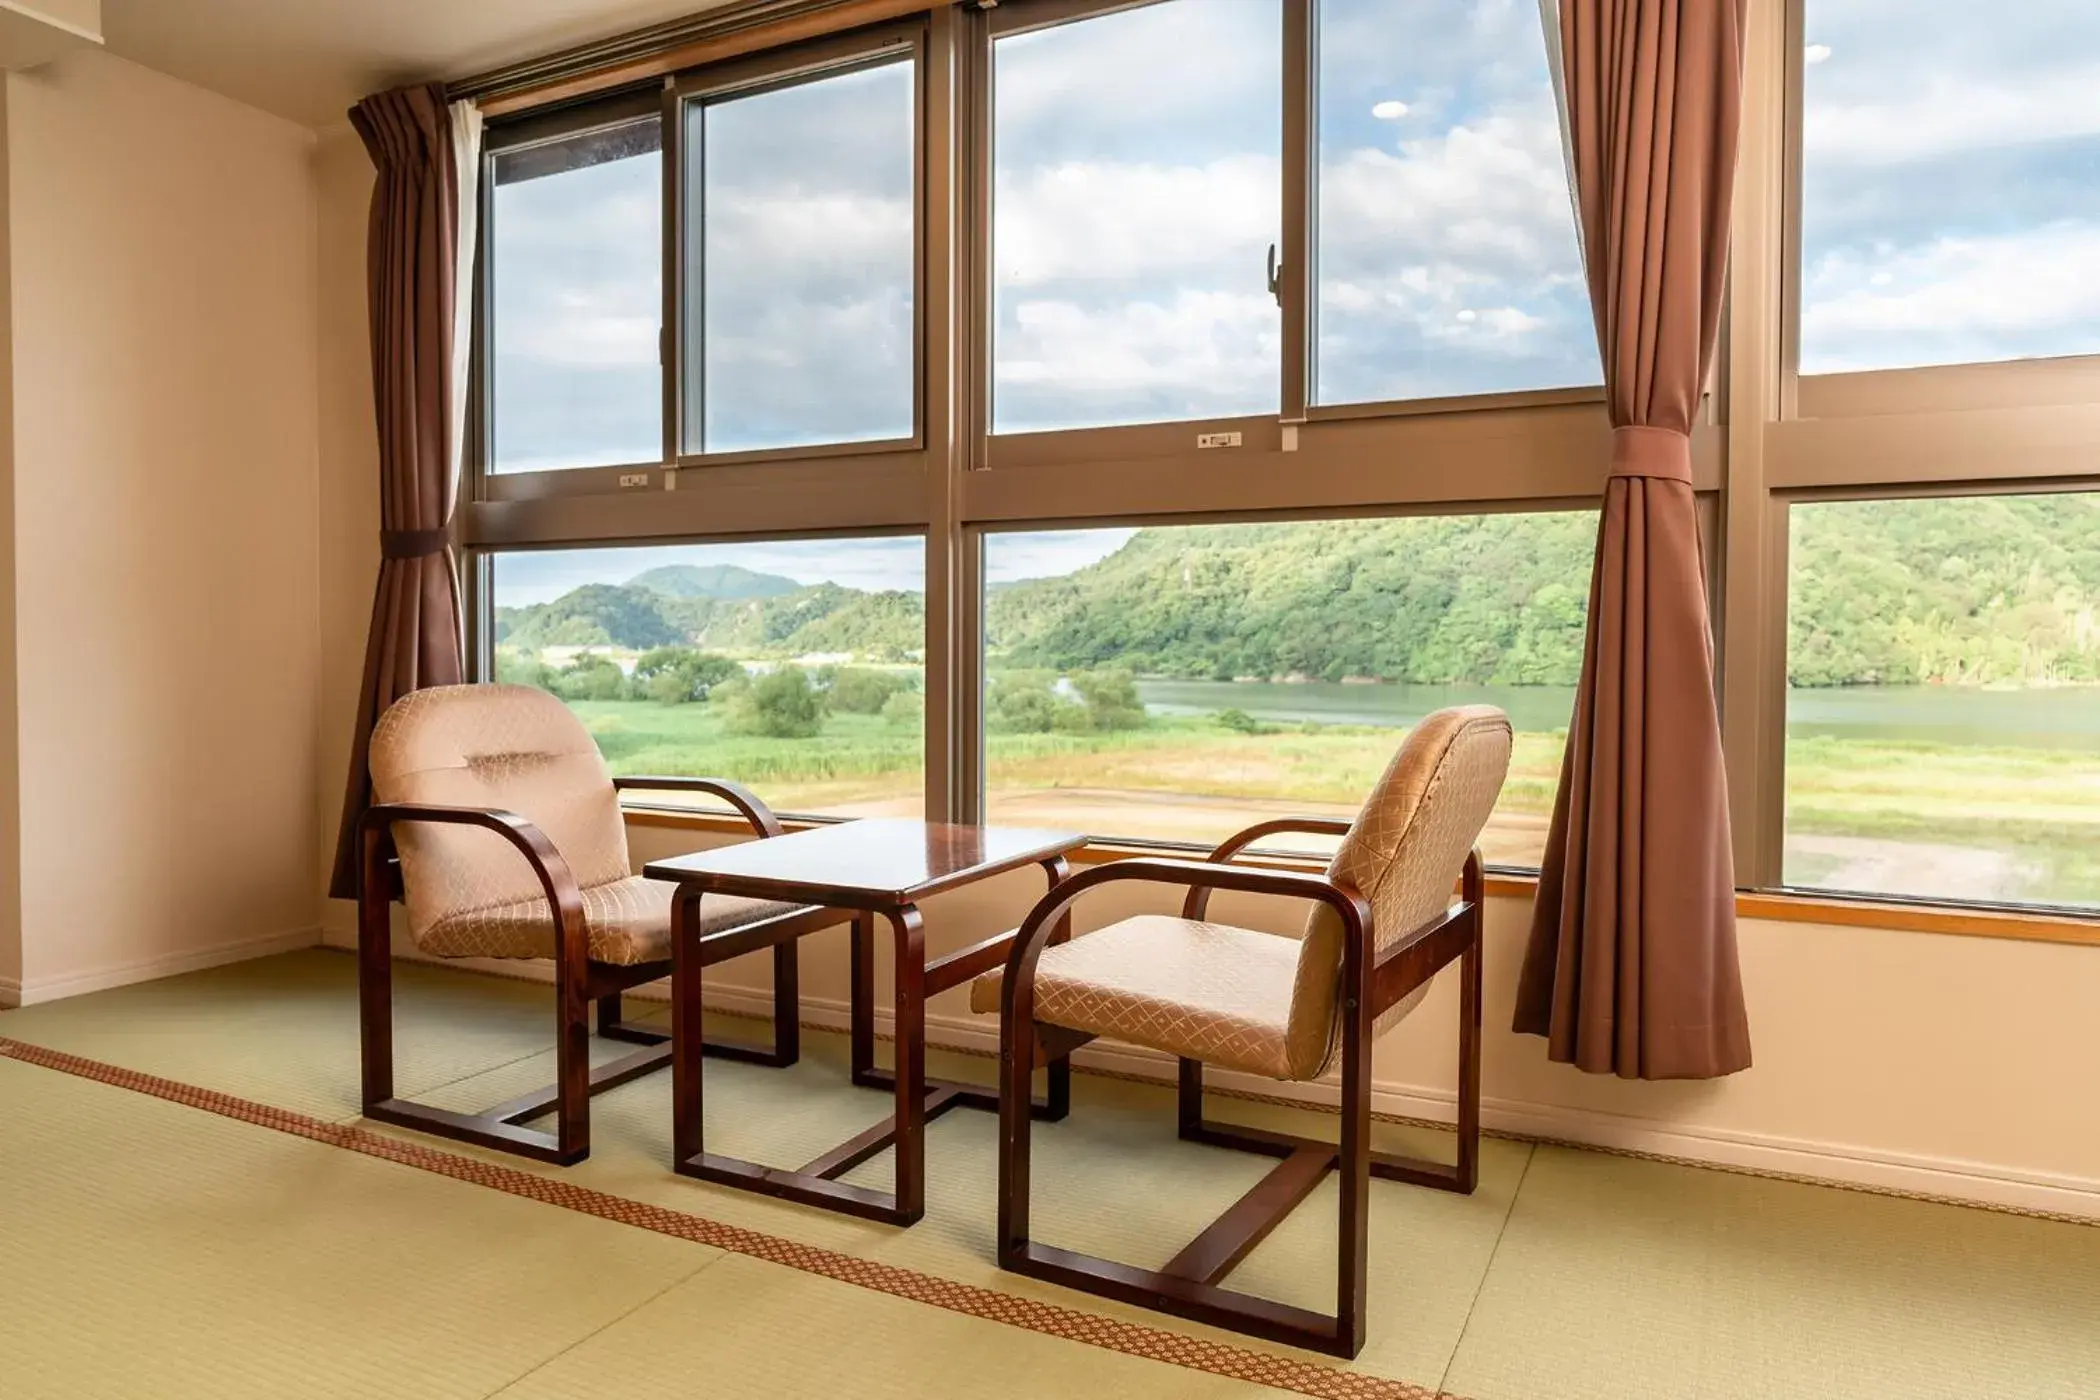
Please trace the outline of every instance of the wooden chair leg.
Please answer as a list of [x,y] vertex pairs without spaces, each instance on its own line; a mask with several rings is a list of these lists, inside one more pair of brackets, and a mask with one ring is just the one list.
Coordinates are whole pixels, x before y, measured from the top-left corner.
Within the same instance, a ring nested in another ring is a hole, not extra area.
[[359,1003],[361,1063],[361,1107],[367,1111],[394,1098],[391,1008],[391,894],[387,878],[388,837],[385,831],[373,827],[362,835],[359,904]]
[[1199,1140],[1203,1127],[1203,1062],[1182,1056],[1179,1061],[1177,1101],[1177,1135],[1184,1140]]

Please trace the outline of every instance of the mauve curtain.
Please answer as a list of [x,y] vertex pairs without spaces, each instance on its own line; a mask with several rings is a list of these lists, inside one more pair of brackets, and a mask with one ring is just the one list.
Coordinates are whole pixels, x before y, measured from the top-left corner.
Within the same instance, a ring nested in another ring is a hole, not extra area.
[[471,264],[480,117],[470,104],[447,105],[441,85],[387,91],[364,100],[349,114],[377,169],[367,242],[371,348],[380,473],[381,556],[330,894],[341,899],[357,896],[356,824],[370,802],[368,747],[373,724],[395,699],[420,688],[461,682],[463,675],[461,615],[451,528],[465,422],[467,269]]
[[1732,853],[1688,438],[1718,334],[1740,113],[1744,0],[1559,0],[1559,48],[1568,137],[1580,230],[1603,358],[1613,442],[1591,590],[1586,651],[1518,994],[1515,1029],[1548,1037],[1551,1059],[1630,1078],[1713,1078],[1748,1067],[1751,1056],[1736,948]]

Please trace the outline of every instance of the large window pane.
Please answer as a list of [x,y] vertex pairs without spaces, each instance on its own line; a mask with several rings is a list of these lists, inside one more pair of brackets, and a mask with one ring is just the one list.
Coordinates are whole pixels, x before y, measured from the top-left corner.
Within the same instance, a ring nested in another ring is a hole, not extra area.
[[1211,843],[1256,820],[1295,813],[1352,817],[1411,724],[1444,705],[1487,701],[1507,710],[1518,732],[1513,770],[1483,846],[1492,863],[1534,867],[1540,859],[1583,646],[1594,514],[1565,513],[1016,533],[987,538],[986,790],[991,820],[1081,829],[1098,835]]
[[998,39],[994,54],[993,430],[1058,429],[1276,412],[1280,393],[1280,317],[1266,281],[1266,255],[1279,238],[1281,121],[1280,0],[1171,0],[1165,3]]
[[1804,374],[2100,352],[2100,120],[2100,8],[2086,0],[2024,0],[2017,4],[1982,4],[1972,0],[1805,0],[1800,368]]
[[534,685],[560,695],[584,719],[615,774],[725,775],[743,782],[780,811],[848,815],[919,815],[923,809],[924,548],[916,537],[503,553],[493,559],[493,628],[497,679]]
[[658,346],[662,316],[661,121],[653,117],[496,154],[492,157],[492,196],[487,244],[491,357],[489,391],[492,427],[490,468],[502,472],[659,462],[663,454],[662,383]]
[[1464,0],[1319,0],[1315,400],[1327,405],[1591,385],[1602,381],[1593,324],[1579,252],[1557,113],[1537,6]]
[[912,438],[914,431],[914,66],[897,61],[796,85],[687,107],[689,228],[695,241],[690,285],[698,298],[686,311],[688,386],[686,452],[722,452]]
[[2100,614],[2100,494],[1806,504],[1792,507],[1784,879],[1789,885],[1952,900],[2100,906]]

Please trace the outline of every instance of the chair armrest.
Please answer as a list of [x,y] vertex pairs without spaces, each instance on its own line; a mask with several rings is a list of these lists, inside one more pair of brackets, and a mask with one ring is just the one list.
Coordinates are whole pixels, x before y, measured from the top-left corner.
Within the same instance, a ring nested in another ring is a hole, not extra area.
[[651,776],[614,777],[613,782],[616,791],[646,790],[700,792],[720,797],[734,807],[753,828],[759,837],[767,838],[783,834],[783,826],[767,804],[742,785],[726,779],[706,777]]
[[382,848],[391,844],[391,828],[399,822],[469,826],[497,833],[521,853],[541,884],[554,919],[557,949],[566,956],[572,948],[580,961],[585,951],[585,927],[580,888],[570,866],[543,831],[522,815],[502,810],[431,804],[384,804],[371,806],[360,819],[359,829],[365,896],[376,894],[377,873],[383,864]]
[[1363,987],[1373,940],[1372,911],[1368,901],[1356,890],[1325,875],[1298,871],[1157,858],[1136,858],[1095,866],[1060,883],[1037,903],[1015,935],[1002,986],[1002,1016],[1010,1023],[1015,1016],[1033,1019],[1033,983],[1037,962],[1052,933],[1083,893],[1110,882],[1132,881],[1215,888],[1309,899],[1334,909],[1344,924],[1344,986]]
[[[1306,816],[1298,816],[1268,820],[1249,826],[1220,843],[1205,859],[1212,864],[1229,862],[1248,846],[1268,836],[1285,832],[1298,832],[1345,836],[1353,823],[1341,819]],[[1182,917],[1197,920],[1205,918],[1210,890],[1201,886],[1191,889],[1184,903]]]

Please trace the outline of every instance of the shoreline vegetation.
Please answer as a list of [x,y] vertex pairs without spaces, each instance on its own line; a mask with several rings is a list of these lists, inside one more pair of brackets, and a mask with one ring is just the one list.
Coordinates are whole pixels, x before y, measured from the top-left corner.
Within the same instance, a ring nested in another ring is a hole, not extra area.
[[[1484,698],[1509,710],[1519,737],[1510,780],[1485,843],[1494,862],[1535,866],[1542,852],[1583,633],[1593,515],[1545,515],[1140,529],[1110,555],[1064,576],[994,586],[987,599],[986,770],[990,819],[1070,826],[1102,835],[1208,842],[1261,817],[1300,811],[1346,816],[1390,758],[1401,729],[1437,704]],[[1787,879],[1795,884],[1952,898],[2100,905],[2100,719],[2077,689],[2100,684],[2100,515],[2087,497],[1843,504],[1796,508],[1787,761]],[[917,810],[923,759],[923,600],[911,589],[865,590],[716,566],[673,564],[520,607],[496,608],[497,676],[550,689],[584,716],[615,772],[726,773],[752,784],[779,809],[863,814]]]

